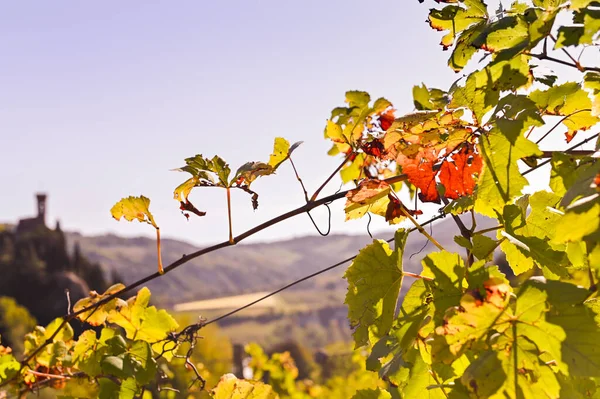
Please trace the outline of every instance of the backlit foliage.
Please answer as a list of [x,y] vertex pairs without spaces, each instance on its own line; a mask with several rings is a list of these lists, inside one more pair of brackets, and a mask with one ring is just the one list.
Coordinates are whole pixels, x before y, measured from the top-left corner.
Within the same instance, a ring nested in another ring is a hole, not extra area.
[[[402,398],[591,398],[600,395],[600,308],[597,296],[600,261],[600,166],[597,141],[600,112],[600,67],[583,63],[580,53],[599,55],[600,3],[595,0],[534,0],[492,10],[481,0],[437,0],[429,13],[428,24],[441,33],[441,45],[449,54],[448,66],[465,75],[446,90],[417,84],[412,91],[415,111],[401,116],[390,101],[356,90],[345,93],[345,104],[332,110],[323,132],[332,145],[328,155],[340,157],[339,177],[350,188],[330,201],[345,197],[346,219],[357,219],[372,213],[393,224],[416,221],[422,203],[444,203],[440,210],[457,221],[457,241],[466,256],[449,252],[428,235],[438,249],[422,257],[420,275],[403,270],[404,244],[412,229],[398,229],[393,245],[378,239],[363,249],[346,270],[348,317],[354,332],[355,353],[365,367],[353,373],[339,386],[297,380],[298,370],[288,352],[269,357],[258,346],[247,347],[255,380],[245,381],[226,374],[209,392],[214,398],[303,398],[307,397]],[[25,359],[18,362],[9,348],[0,346],[0,384],[12,394],[51,385],[67,397],[134,398],[158,387],[169,387],[168,366],[184,342],[192,344],[203,327],[202,322],[182,329],[168,313],[149,305],[150,292],[144,288],[127,301],[116,296],[126,287],[116,286],[76,303],[73,313],[25,336]],[[248,162],[232,173],[224,159],[199,155],[186,159],[182,170],[192,176],[175,189],[174,195],[182,211],[203,215],[188,199],[196,187],[239,188],[251,194],[255,210],[258,196],[249,187],[259,177],[273,174],[298,145],[277,137],[269,162]],[[112,210],[113,217],[155,224],[146,197],[131,197],[121,200]],[[515,278],[510,280],[492,260],[495,251],[503,252]],[[531,172],[539,168],[536,178],[548,180],[548,190],[529,191]],[[303,208],[285,219],[328,202],[330,197],[316,198],[328,179]],[[76,338],[69,323],[75,317],[100,331],[88,329]],[[475,213],[497,220],[496,228],[477,230]],[[192,384],[203,384],[201,374],[189,374]],[[581,151],[579,144],[595,143],[595,150]],[[564,146],[544,145],[550,135]],[[405,205],[409,193],[421,201]],[[222,246],[233,245],[230,208],[230,238]],[[559,73],[543,72],[557,66]],[[399,298],[403,284],[409,290]]]

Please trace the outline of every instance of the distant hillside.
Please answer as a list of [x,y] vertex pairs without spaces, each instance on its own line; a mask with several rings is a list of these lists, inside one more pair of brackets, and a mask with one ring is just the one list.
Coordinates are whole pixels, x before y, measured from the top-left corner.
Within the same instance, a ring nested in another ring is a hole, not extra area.
[[[242,244],[220,250],[194,260],[174,271],[148,284],[155,298],[165,305],[197,300],[273,289],[330,265],[355,254],[372,240],[367,236],[349,235],[331,235],[327,237],[306,236],[272,243]],[[156,267],[155,241],[148,238],[125,238],[112,235],[89,237],[70,232],[67,236],[68,247],[73,248],[77,241],[82,251],[92,262],[99,262],[107,270],[115,270],[128,284],[154,271]],[[301,284],[301,290],[330,291],[345,290],[346,284],[341,278],[346,267],[342,266]],[[415,232],[409,238],[406,249],[405,270],[420,272],[418,261],[428,252],[436,249],[430,242],[421,255],[410,259],[410,255],[418,252],[426,242],[425,237]],[[433,226],[433,236],[448,250],[459,250],[452,237],[459,232],[452,219],[449,217]],[[166,239],[162,243],[164,264],[168,264],[184,255],[197,251],[197,247],[181,241]],[[483,219],[478,222],[478,229],[493,226],[493,221]]]

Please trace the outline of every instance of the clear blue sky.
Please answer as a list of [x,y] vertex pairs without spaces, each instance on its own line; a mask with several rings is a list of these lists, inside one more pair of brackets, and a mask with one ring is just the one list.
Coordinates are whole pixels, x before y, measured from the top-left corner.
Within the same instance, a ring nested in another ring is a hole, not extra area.
[[[267,160],[275,135],[305,143],[295,154],[295,162],[309,188],[314,190],[340,160],[326,156],[329,145],[321,134],[330,110],[343,102],[345,90],[358,89],[389,98],[402,113],[412,111],[411,87],[422,82],[445,89],[458,77],[446,65],[447,54],[438,44],[442,34],[431,30],[426,22],[428,7],[416,0],[364,1],[204,1],[4,2],[0,16],[0,88],[0,182],[0,221],[7,222],[34,214],[34,191],[49,193],[49,222],[59,218],[64,229],[94,235],[109,232],[125,235],[154,234],[150,226],[111,220],[109,208],[123,196],[144,194],[152,199],[151,209],[165,236],[185,239],[198,244],[224,240],[227,235],[225,192],[220,190],[195,190],[191,198],[198,208],[208,211],[206,218],[185,220],[172,197],[172,190],[188,176],[169,170],[183,165],[183,159],[198,153],[223,156],[234,169],[247,160]],[[276,176],[258,180],[253,188],[261,194],[259,211],[254,212],[245,193],[234,194],[234,229],[236,234],[304,202],[290,166],[284,165]],[[256,236],[259,241],[314,233],[307,216],[300,216]],[[365,232],[366,220],[344,223],[341,203],[334,208],[333,232]],[[385,222],[378,221],[371,230],[383,229]],[[329,187],[329,193],[337,189],[339,180]]]

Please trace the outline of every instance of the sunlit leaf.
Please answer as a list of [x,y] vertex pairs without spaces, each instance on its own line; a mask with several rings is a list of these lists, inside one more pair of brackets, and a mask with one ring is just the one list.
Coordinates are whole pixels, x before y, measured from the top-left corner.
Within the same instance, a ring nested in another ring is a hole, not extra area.
[[123,305],[124,301],[118,298],[115,298],[95,308],[90,307],[109,296],[114,294],[124,289],[126,285],[119,283],[108,288],[103,294],[99,294],[94,291],[91,292],[89,297],[77,301],[73,307],[73,311],[78,313],[84,309],[89,308],[90,310],[83,312],[77,316],[79,320],[83,321],[93,326],[98,326],[104,324],[108,315],[108,313],[117,307]]
[[458,35],[470,26],[479,22],[487,20],[487,8],[481,0],[465,0],[463,8],[459,5],[449,5],[440,10],[436,9],[431,9],[428,20],[430,25],[433,29],[444,31],[450,31],[442,39],[440,44],[446,49],[452,45]]
[[232,374],[227,374],[222,377],[217,385],[209,394],[215,399],[278,399],[279,397],[270,386],[258,381],[239,380]]
[[117,220],[124,218],[128,221],[138,220],[138,221],[150,224],[158,229],[153,217],[149,210],[150,201],[151,200],[143,196],[137,197],[130,196],[122,199],[111,208],[111,216]]
[[408,232],[402,229],[396,233],[396,249],[392,250],[384,240],[374,240],[372,244],[362,249],[345,273],[344,277],[348,282],[348,289],[345,301],[349,308],[348,315],[351,325],[355,329],[353,334],[356,347],[361,347],[369,342],[373,343],[388,333],[392,325],[397,299],[403,276],[402,263],[402,255]]
[[480,148],[484,161],[483,170],[479,178],[474,210],[489,217],[496,217],[496,210],[501,209],[508,203],[521,194],[522,190],[528,183],[522,175],[516,162],[521,158],[541,154],[536,144],[520,135],[515,135],[511,132],[506,132],[496,128],[480,139]]
[[366,212],[371,212],[385,216],[386,209],[389,201],[387,197],[390,191],[390,185],[385,182],[376,180],[365,180],[355,189],[350,191],[346,196],[347,200],[345,206],[346,220],[361,218]]
[[158,310],[153,306],[148,306],[150,295],[148,288],[142,288],[135,297],[129,299],[126,305],[111,311],[108,316],[108,322],[116,324],[125,330],[127,338],[132,339],[141,340],[150,343],[155,343],[165,338],[169,332],[174,331],[178,326],[177,322],[164,310]]

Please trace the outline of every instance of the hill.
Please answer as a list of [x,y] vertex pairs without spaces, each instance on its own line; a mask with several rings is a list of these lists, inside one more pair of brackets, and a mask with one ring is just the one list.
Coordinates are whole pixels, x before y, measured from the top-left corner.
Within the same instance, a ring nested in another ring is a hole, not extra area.
[[[268,243],[239,244],[234,247],[226,248],[196,259],[158,279],[147,283],[153,295],[163,306],[192,301],[274,289],[353,255],[371,241],[371,237],[358,235],[331,235],[326,237],[309,236]],[[77,233],[69,233],[67,237],[68,248],[72,248],[78,243],[82,253],[92,261],[100,263],[107,270],[115,270],[125,283],[130,283],[154,271],[156,263],[155,240],[142,237],[130,238],[108,235],[87,237]],[[345,281],[341,278],[346,267],[342,266],[297,286],[300,291],[321,292],[327,291],[331,294],[345,290]],[[421,250],[427,241],[424,236],[414,232],[408,239],[404,260],[406,271],[420,272],[418,261],[426,252],[436,250],[430,242],[419,256],[409,257]],[[432,227],[433,236],[447,249],[460,250],[452,238],[459,231],[449,216]],[[199,249],[195,246],[179,240],[165,239],[162,243],[164,264],[168,263]],[[478,221],[478,229],[493,226],[492,220],[483,219]],[[376,238],[389,238],[392,233],[378,234]]]

